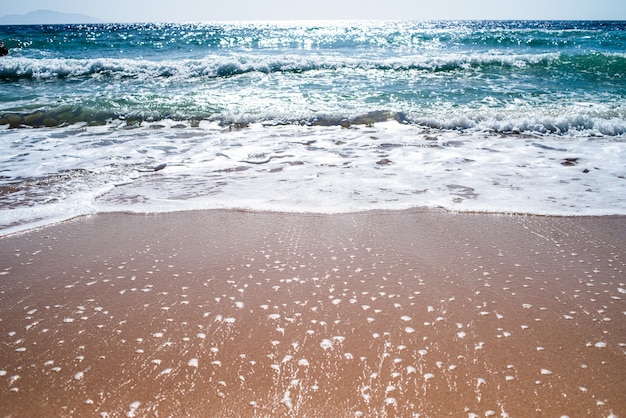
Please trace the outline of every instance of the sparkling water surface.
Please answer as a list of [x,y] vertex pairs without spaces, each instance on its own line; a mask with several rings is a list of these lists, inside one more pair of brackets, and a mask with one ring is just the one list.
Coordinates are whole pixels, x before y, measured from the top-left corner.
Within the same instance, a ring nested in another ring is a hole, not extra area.
[[626,214],[624,134],[626,130],[626,24],[622,22],[270,22],[181,24],[0,26],[0,36],[12,53],[0,60],[0,223],[5,232],[88,213],[113,210],[146,212],[215,208],[323,212],[438,206],[450,210],[579,215]]

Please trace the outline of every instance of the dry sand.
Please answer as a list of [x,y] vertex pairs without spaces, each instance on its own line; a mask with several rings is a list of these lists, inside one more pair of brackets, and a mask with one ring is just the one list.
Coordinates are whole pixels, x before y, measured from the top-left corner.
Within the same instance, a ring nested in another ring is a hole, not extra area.
[[484,416],[537,417],[626,416],[626,223],[623,217],[566,218],[449,213],[432,211],[377,212],[336,215],[273,214],[230,211],[209,211],[152,215],[98,215],[0,239],[0,416],[33,417],[55,416],[98,417],[148,416],[403,417]]

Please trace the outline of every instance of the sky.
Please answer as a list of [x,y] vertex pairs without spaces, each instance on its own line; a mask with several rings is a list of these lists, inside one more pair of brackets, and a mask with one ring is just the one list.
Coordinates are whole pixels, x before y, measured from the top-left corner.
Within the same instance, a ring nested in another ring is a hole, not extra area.
[[68,13],[79,13],[98,18],[106,22],[184,22],[238,20],[276,20],[359,19],[428,20],[451,19],[525,19],[626,20],[626,0],[620,0],[207,0],[21,0],[17,1],[3,1],[0,15],[23,14],[41,9],[47,9]]

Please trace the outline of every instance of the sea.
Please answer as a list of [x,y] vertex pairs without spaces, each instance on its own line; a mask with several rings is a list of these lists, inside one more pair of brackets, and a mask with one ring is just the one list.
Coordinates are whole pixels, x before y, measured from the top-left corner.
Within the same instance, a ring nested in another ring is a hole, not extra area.
[[0,26],[0,37],[10,54],[0,58],[0,236],[85,215],[106,212],[152,213],[207,209],[323,213],[430,208],[452,211],[574,216],[626,215],[626,21],[319,21],[307,22],[174,23]]

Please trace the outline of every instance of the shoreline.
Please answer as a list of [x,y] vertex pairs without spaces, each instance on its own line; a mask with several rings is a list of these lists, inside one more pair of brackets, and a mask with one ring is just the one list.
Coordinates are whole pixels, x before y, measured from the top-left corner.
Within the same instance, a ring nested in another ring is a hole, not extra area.
[[0,238],[0,332],[6,343],[0,347],[0,415],[113,416],[191,415],[288,416],[334,416],[533,416],[625,415],[626,319],[626,224],[623,216],[548,216],[451,212],[428,209],[393,211],[379,210],[331,215],[217,210],[143,214],[108,213],[86,216]]
[[33,226],[28,226],[23,229],[19,229],[23,225],[16,225],[5,228],[6,233],[0,230],[0,240],[7,238],[30,233],[89,218],[105,216],[142,216],[147,217],[164,216],[180,214],[207,213],[228,212],[266,215],[309,216],[342,216],[372,214],[382,214],[431,213],[439,213],[453,215],[474,215],[497,216],[525,217],[567,219],[606,218],[626,218],[626,214],[608,212],[600,214],[558,214],[523,212],[511,212],[471,210],[454,210],[443,207],[414,206],[406,208],[394,209],[377,208],[336,212],[310,212],[294,210],[253,209],[247,208],[211,208],[145,212],[141,211],[106,211],[73,215],[66,219],[62,219],[43,224],[39,224],[35,222]]

